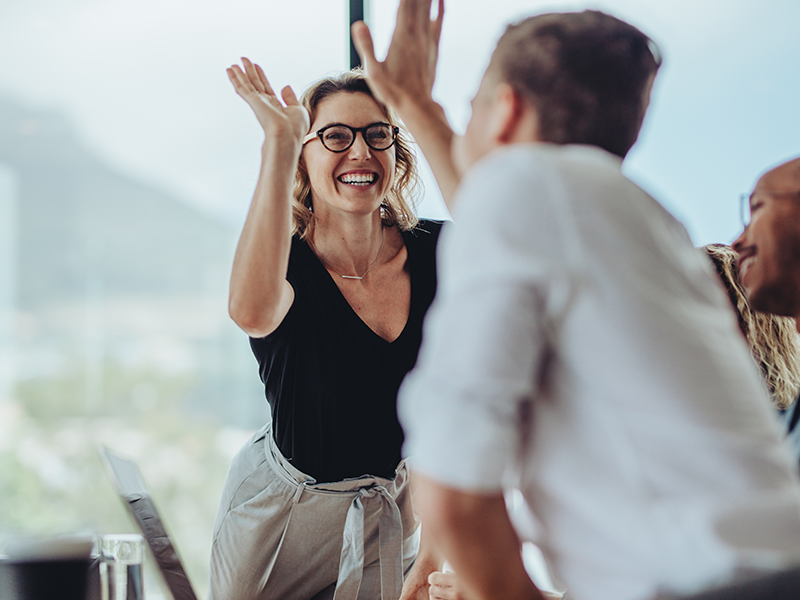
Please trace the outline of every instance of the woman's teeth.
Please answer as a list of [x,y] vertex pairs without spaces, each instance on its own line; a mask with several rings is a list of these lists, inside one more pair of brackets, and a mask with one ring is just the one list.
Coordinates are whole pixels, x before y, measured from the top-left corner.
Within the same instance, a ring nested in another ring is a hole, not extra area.
[[368,174],[345,174],[339,177],[339,181],[346,184],[357,185],[371,185],[375,180],[377,176],[373,173]]

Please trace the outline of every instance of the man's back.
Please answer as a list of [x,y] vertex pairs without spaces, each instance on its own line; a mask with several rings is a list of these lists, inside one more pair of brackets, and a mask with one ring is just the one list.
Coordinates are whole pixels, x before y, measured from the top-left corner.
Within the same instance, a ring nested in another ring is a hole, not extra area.
[[620,161],[595,147],[538,145],[514,146],[488,156],[462,181],[456,225],[442,242],[440,290],[427,327],[419,368],[404,387],[400,410],[408,432],[408,450],[422,473],[461,489],[495,490],[514,476],[504,465],[520,465],[521,489],[541,525],[536,538],[557,575],[578,599],[645,597],[660,586],[703,585],[741,565],[759,566],[792,559],[800,545],[800,493],[790,457],[781,444],[760,379],[740,336],[735,319],[705,257],[695,250],[684,230],[663,208],[620,174]]

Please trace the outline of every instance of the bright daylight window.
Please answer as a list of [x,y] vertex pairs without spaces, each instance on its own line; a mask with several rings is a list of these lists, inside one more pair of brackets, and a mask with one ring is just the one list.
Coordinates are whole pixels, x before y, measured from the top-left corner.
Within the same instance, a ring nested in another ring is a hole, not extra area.
[[[258,171],[259,127],[230,85],[224,69],[245,54],[261,62],[276,84],[302,86],[325,72],[346,68],[346,3],[320,1],[276,8],[271,2],[197,2],[162,0],[131,4],[108,0],[31,1],[0,4],[0,53],[22,59],[0,66],[0,544],[13,533],[136,532],[104,473],[95,449],[100,442],[137,459],[200,595],[205,596],[211,535],[222,483],[231,458],[247,437],[267,420],[268,410],[246,337],[227,317],[227,287],[232,255]],[[313,40],[314,51],[298,49],[297,40]],[[160,593],[150,580],[148,597]],[[318,17],[309,23],[306,10]]]

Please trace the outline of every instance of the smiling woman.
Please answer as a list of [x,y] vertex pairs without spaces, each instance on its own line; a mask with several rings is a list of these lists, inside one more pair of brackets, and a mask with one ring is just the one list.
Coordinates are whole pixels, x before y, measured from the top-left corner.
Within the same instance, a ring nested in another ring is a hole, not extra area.
[[[304,238],[312,216],[313,193],[309,168],[333,168],[337,170],[336,178],[337,190],[330,190],[335,197],[349,186],[365,187],[369,194],[378,196],[383,226],[398,225],[401,230],[410,230],[416,223],[413,207],[417,177],[416,164],[408,142],[397,126],[383,122],[388,119],[394,121],[387,108],[379,106],[374,100],[363,76],[358,70],[342,75],[338,82],[324,79],[305,93],[303,100],[313,119],[311,131],[304,139],[304,158],[298,166],[295,188],[294,212],[297,223],[297,232]],[[321,204],[327,196],[317,191],[318,201],[315,210],[317,224],[327,217]],[[382,173],[366,168],[369,164],[361,159],[365,152]],[[351,126],[356,121],[365,123],[360,127]],[[374,213],[374,207],[367,203],[366,209]],[[322,176],[320,183],[331,179]],[[349,119],[351,125],[340,122]]]
[[284,88],[279,101],[260,67],[243,58],[243,68],[235,65],[227,71],[238,94],[251,106],[265,134],[260,175],[235,256],[230,291],[230,315],[250,337],[273,417],[235,457],[226,481],[215,528],[211,565],[211,596],[214,600],[271,597],[302,600],[345,597],[398,599],[402,589],[423,588],[428,574],[441,566],[419,550],[420,544],[408,483],[409,473],[401,457],[403,434],[396,413],[396,395],[402,379],[415,362],[421,339],[422,319],[436,292],[435,249],[441,223],[416,219],[413,194],[417,181],[416,160],[390,109],[376,101],[361,71],[355,70],[317,82],[298,100],[291,88]]

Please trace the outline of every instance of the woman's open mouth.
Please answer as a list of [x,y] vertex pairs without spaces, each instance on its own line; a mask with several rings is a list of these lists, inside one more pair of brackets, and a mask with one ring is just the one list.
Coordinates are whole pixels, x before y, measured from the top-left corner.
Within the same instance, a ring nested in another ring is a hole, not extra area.
[[367,186],[371,185],[377,181],[378,177],[376,173],[345,173],[337,178],[341,183],[358,186]]

